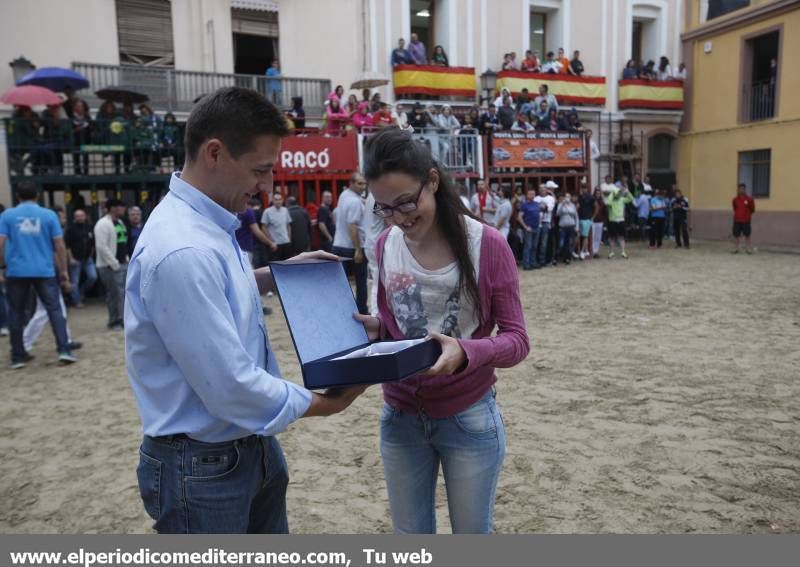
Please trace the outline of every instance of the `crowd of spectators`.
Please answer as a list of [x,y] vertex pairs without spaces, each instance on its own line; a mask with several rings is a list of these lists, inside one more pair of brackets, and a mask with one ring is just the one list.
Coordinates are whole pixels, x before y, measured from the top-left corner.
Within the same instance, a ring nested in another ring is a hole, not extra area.
[[659,81],[686,80],[687,76],[687,70],[685,64],[681,62],[677,70],[673,71],[668,58],[662,55],[657,66],[653,59],[647,62],[630,59],[623,70],[622,75],[623,80],[638,79],[652,81]]
[[7,126],[8,144],[12,170],[20,174],[30,167],[32,174],[59,174],[63,172],[65,154],[72,153],[73,171],[75,175],[87,175],[89,171],[89,152],[80,150],[87,145],[104,146],[98,153],[113,156],[113,172],[130,171],[134,167],[139,170],[152,172],[160,169],[165,158],[171,158],[170,168],[179,168],[183,160],[183,133],[173,114],[169,111],[162,117],[155,114],[147,104],[124,103],[120,108],[112,101],[103,101],[93,118],[87,103],[82,99],[72,96],[60,105],[50,105],[38,115],[29,106],[16,106]]
[[443,46],[439,45],[435,45],[429,59],[426,47],[415,32],[410,35],[410,42],[407,49],[405,39],[401,38],[398,41],[398,46],[391,52],[391,65],[394,67],[400,65],[428,65],[445,67],[449,67],[449,60]]

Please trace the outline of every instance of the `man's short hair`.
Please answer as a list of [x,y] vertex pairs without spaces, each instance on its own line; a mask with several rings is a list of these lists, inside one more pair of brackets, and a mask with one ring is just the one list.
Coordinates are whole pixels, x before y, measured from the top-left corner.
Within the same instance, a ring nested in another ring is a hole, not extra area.
[[124,202],[122,200],[114,198],[108,198],[105,204],[105,208],[106,210],[110,210],[112,208],[122,206],[122,207],[126,206]]
[[746,188],[746,184],[744,183],[740,183],[739,182],[738,187],[742,188]]
[[292,196],[289,196],[286,200],[287,207],[288,206],[293,206],[297,204],[297,200],[296,197]]
[[255,138],[265,135],[284,137],[289,134],[288,123],[280,110],[263,96],[255,91],[239,87],[226,87],[218,90],[202,98],[193,108],[186,123],[185,143],[188,161],[196,159],[201,146],[207,139],[218,138],[234,158],[238,158],[252,147]]
[[554,55],[553,51],[548,51],[546,55],[549,57],[553,57]]
[[547,84],[542,84],[541,83],[540,88],[542,88],[547,92],[549,93],[549,88]]
[[36,199],[38,195],[38,188],[36,184],[30,181],[22,181],[17,186],[17,192],[18,198],[22,201],[27,201]]

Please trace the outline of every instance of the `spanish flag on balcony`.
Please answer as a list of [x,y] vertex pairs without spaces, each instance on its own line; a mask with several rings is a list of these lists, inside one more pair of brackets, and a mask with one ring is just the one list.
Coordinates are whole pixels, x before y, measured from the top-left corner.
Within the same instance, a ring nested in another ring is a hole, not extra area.
[[555,95],[560,105],[569,106],[575,105],[604,106],[606,101],[606,86],[604,77],[591,77],[585,76],[579,77],[561,74],[544,74],[516,71],[502,71],[498,73],[496,86],[498,93],[505,87],[515,96],[519,95],[523,88],[527,88],[532,97],[537,96],[540,84],[547,84],[549,93]]
[[476,82],[475,69],[471,67],[450,67],[407,65],[398,65],[393,68],[393,82],[396,95],[429,95],[475,97],[476,93]]
[[652,81],[633,79],[635,80],[620,80],[619,85],[619,105],[621,109],[631,108],[661,110],[683,110],[683,81]]

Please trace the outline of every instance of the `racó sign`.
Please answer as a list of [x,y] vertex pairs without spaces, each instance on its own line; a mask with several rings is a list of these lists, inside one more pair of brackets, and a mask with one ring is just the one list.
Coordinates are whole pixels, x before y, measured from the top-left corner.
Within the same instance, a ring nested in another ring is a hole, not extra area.
[[356,136],[334,137],[327,137],[320,135],[312,135],[308,136],[291,136],[283,139],[279,159],[274,170],[276,174],[285,173],[351,171],[358,169],[358,158],[356,144]]

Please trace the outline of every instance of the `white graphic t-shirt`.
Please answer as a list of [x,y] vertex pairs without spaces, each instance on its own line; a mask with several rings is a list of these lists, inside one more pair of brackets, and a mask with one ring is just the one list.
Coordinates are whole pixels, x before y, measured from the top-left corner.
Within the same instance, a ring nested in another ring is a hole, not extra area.
[[[387,236],[382,257],[381,278],[386,294],[388,304],[400,329],[407,338],[425,337],[429,332],[436,332],[456,338],[470,338],[477,328],[479,321],[476,311],[465,290],[460,295],[458,287],[460,272],[456,262],[437,270],[427,270],[418,263],[409,250],[404,240],[403,232],[397,227],[393,227]],[[479,278],[480,252],[483,224],[465,216],[470,253],[475,270],[475,279]]]

